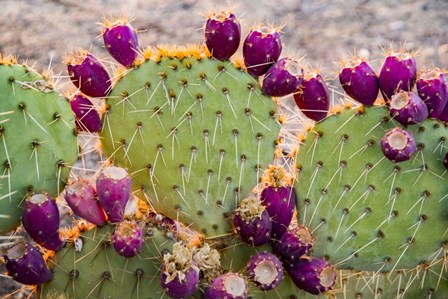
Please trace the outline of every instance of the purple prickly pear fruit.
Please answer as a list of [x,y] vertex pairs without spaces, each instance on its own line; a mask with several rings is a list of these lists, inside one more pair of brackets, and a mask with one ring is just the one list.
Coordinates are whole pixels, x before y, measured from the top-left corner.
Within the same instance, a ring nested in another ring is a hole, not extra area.
[[443,163],[446,169],[448,169],[448,153],[447,153],[444,158]]
[[163,261],[161,279],[161,286],[171,298],[179,299],[184,298],[189,298],[198,289],[199,281],[199,269],[192,260],[192,251],[185,246],[178,243],[173,244],[173,253],[168,253],[163,256]]
[[131,221],[125,220],[117,225],[114,232],[112,239],[113,245],[115,250],[118,254],[127,258],[133,257],[141,252],[142,246],[144,242],[143,234],[142,230],[136,221]]
[[246,299],[248,296],[248,286],[246,282],[243,277],[239,274],[231,272],[227,273],[219,276],[213,280],[206,290],[205,293],[204,299]]
[[332,265],[324,260],[312,257],[305,257],[292,261],[286,262],[284,263],[286,270],[294,283],[298,288],[315,295],[318,295],[332,288],[336,281],[337,277],[336,271]]
[[67,203],[74,213],[76,215],[98,226],[104,225],[107,221],[105,213],[102,207],[98,201],[96,197],[96,192],[93,187],[88,181],[84,180],[79,180],[71,185],[66,187],[64,197]]
[[448,122],[448,104],[447,104],[440,115],[436,118],[443,122]]
[[326,117],[329,109],[330,103],[330,99],[327,86],[325,82],[322,78],[320,74],[316,72],[307,72],[298,89],[294,94],[294,99],[297,105],[304,114],[308,117],[316,121],[320,121]]
[[283,278],[283,269],[281,261],[274,255],[270,253],[264,252],[266,253],[260,253],[255,255],[250,258],[247,264],[246,269],[249,279],[259,288],[264,291],[268,291],[278,286]]
[[80,131],[99,132],[101,128],[101,122],[99,114],[93,103],[87,98],[79,94],[71,99],[70,104],[72,110],[75,115],[76,128]]
[[313,247],[314,239],[307,227],[305,227],[300,225],[292,230],[288,230],[279,241],[274,242],[273,247],[274,252],[286,260],[295,260],[308,253],[308,251]]
[[102,31],[104,44],[110,55],[119,63],[128,68],[133,64],[138,55],[138,39],[136,30],[134,29],[126,18],[120,18],[111,20],[103,19],[103,29]]
[[259,246],[266,243],[270,240],[272,225],[270,217],[266,209],[257,198],[247,198],[242,200],[239,206],[236,210],[236,213],[233,220],[235,227],[242,241],[243,241],[253,246]]
[[118,167],[110,166],[102,170],[96,182],[96,187],[98,195],[99,201],[108,216],[110,222],[114,223],[121,222],[124,218],[124,212],[128,201],[130,197],[131,179],[126,170]]
[[268,71],[265,76],[263,81],[262,90],[265,95],[278,97],[285,96],[292,93],[297,90],[303,78],[303,69],[299,66],[298,62],[292,59],[287,58],[283,58],[276,62]]
[[367,62],[358,58],[344,65],[339,74],[339,80],[345,92],[353,99],[367,106],[372,106],[377,97],[379,90],[378,76]]
[[418,94],[413,92],[400,91],[393,95],[390,102],[390,115],[397,121],[402,124],[414,124],[419,123],[427,119],[428,115],[428,108]]
[[273,63],[277,61],[280,56],[282,49],[282,44],[279,29],[261,25],[251,29],[244,42],[243,49],[244,62],[247,69],[248,73],[255,77],[260,76],[266,73]]
[[37,285],[42,284],[50,280],[54,276],[47,266],[40,251],[30,244],[22,240],[15,243],[12,247],[7,250],[4,256],[6,262],[5,265],[8,272],[8,275],[18,282],[27,285]]
[[271,165],[265,172],[262,179],[266,186],[263,190],[260,198],[268,213],[271,219],[272,227],[271,237],[278,241],[286,231],[292,219],[296,205],[296,200],[294,188],[292,186],[292,178],[282,167]]
[[26,200],[22,216],[22,222],[25,229],[35,242],[47,249],[55,251],[60,250],[64,243],[59,236],[59,211],[56,202],[51,198],[44,194],[37,194],[30,197]]
[[412,90],[417,78],[417,68],[415,58],[409,53],[402,53],[390,53],[385,59],[381,68],[379,76],[379,86],[384,99],[388,102],[394,94],[401,90],[408,91]]
[[237,50],[239,46],[241,38],[241,30],[239,21],[231,11],[227,10],[213,13],[207,20],[205,26],[205,42],[208,49],[213,57],[221,61],[229,59]]
[[92,97],[103,97],[107,96],[111,89],[111,80],[107,71],[103,65],[96,57],[84,50],[80,50],[79,52],[68,57],[66,61],[69,76],[75,86],[83,93]]
[[427,106],[428,107],[429,117],[433,118],[437,118],[442,113],[448,102],[448,86],[446,82],[446,77],[443,71],[437,68],[436,69],[424,71],[420,76],[417,82],[417,87],[418,93]]
[[405,161],[410,159],[416,151],[416,144],[413,135],[409,132],[398,127],[396,127],[388,131],[381,140],[381,149],[384,155],[390,160],[394,162],[400,162]]
[[177,232],[179,229],[179,223],[175,221],[170,218],[158,213],[154,212],[149,212],[146,218],[151,223],[156,226],[165,231]]

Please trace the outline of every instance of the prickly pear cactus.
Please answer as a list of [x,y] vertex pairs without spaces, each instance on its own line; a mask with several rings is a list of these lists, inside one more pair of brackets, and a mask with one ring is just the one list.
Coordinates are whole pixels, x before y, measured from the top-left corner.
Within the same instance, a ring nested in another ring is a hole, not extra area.
[[53,197],[63,190],[65,180],[68,174],[67,164],[72,164],[77,158],[77,146],[72,113],[67,100],[55,91],[50,80],[25,65],[17,64],[14,58],[0,56],[0,136],[1,140],[0,153],[1,168],[0,185],[0,234],[6,233],[18,226],[22,212],[22,204],[26,194],[46,192]]
[[431,263],[446,254],[448,218],[448,207],[446,203],[448,188],[445,183],[448,176],[443,161],[445,141],[448,137],[448,129],[440,122],[433,120],[427,120],[420,124],[410,126],[406,129],[414,135],[417,146],[417,153],[410,160],[400,163],[394,163],[385,158],[380,148],[380,141],[386,130],[396,126],[395,122],[388,117],[386,108],[374,107],[355,110],[348,110],[324,120],[307,133],[304,143],[300,147],[297,162],[299,181],[296,189],[300,210],[299,222],[309,226],[315,235],[314,255],[325,257],[341,268],[358,270],[383,271],[413,268],[424,262]]
[[[39,288],[38,295],[42,298],[49,298],[62,293],[66,298],[162,298],[164,292],[160,286],[160,263],[163,252],[171,250],[173,245],[173,240],[167,238],[163,232],[154,227],[144,226],[145,240],[142,250],[137,258],[129,259],[117,255],[112,245],[113,226],[109,225],[101,228],[94,228],[76,237],[72,238],[72,242],[54,256],[49,265],[54,274],[54,278],[48,283]],[[141,294],[147,294],[142,297]]]
[[234,210],[238,202],[256,186],[262,170],[272,159],[280,126],[276,118],[277,109],[273,100],[263,95],[257,81],[229,61],[222,62],[206,57],[199,48],[191,48],[166,51],[161,49],[118,81],[107,100],[108,107],[101,136],[104,152],[117,165],[127,167],[133,178],[134,190],[141,190],[140,196],[150,198],[150,204],[158,211],[172,218],[177,219],[209,237],[228,233],[231,227],[226,219],[226,214]]

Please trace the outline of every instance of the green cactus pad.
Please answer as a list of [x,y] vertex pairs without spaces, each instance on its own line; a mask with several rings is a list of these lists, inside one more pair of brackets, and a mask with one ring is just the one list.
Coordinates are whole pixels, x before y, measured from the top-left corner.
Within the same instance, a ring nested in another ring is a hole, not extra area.
[[442,162],[446,151],[445,141],[448,137],[448,129],[441,123],[434,120],[427,120],[421,124],[409,126],[407,130],[413,133],[419,149],[411,160],[400,163],[394,163],[385,158],[380,148],[380,140],[386,131],[397,125],[389,119],[387,109],[383,107],[365,108],[361,114],[356,110],[344,111],[338,115],[330,117],[319,123],[308,133],[304,142],[300,147],[297,162],[299,170],[296,189],[300,213],[299,222],[309,226],[316,238],[313,255],[327,258],[340,268],[377,271],[384,271],[413,268],[424,261],[429,261],[443,255],[447,245],[448,213],[448,174]]
[[27,193],[33,192],[40,193],[46,192],[53,197],[63,190],[65,180],[68,174],[67,164],[73,164],[77,157],[77,141],[74,132],[74,118],[67,100],[56,92],[42,76],[24,65],[19,65],[11,63],[0,63],[0,164],[1,171],[0,182],[0,235],[18,227],[22,213],[22,203]]
[[172,250],[173,241],[165,237],[164,233],[155,228],[144,227],[145,241],[141,253],[131,259],[127,259],[117,254],[112,246],[111,239],[113,232],[113,226],[109,225],[101,228],[94,228],[82,234],[81,239],[83,243],[81,250],[76,251],[73,242],[57,253],[50,259],[48,264],[54,273],[54,278],[38,288],[38,298],[49,298],[57,294],[64,294],[68,298],[134,298],[157,299],[164,297],[164,291],[160,286],[160,274],[161,258],[163,250]]
[[212,59],[195,57],[175,58],[162,57],[160,61],[148,60],[135,69],[128,72],[115,86],[107,101],[109,107],[104,119],[102,142],[104,151],[116,165],[127,167],[133,179],[133,190],[144,190],[145,196],[157,211],[186,224],[210,237],[228,233],[231,227],[225,215],[236,207],[238,201],[248,194],[257,183],[262,171],[274,157],[275,141],[279,134],[280,126],[276,118],[277,106],[271,98],[262,95],[257,81],[242,70],[238,69],[229,61],[222,62]]

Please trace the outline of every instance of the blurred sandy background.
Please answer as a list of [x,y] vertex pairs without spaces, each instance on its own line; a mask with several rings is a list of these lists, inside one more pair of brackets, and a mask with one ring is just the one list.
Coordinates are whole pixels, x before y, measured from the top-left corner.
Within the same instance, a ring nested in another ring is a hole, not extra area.
[[[250,0],[233,2],[237,5],[235,12],[242,19],[243,38],[247,33],[251,25],[268,21],[275,24],[286,24],[283,29],[284,55],[296,57],[305,56],[304,62],[312,66],[319,66],[329,80],[334,79],[339,68],[337,62],[339,58],[358,52],[369,56],[378,72],[383,56],[383,49],[392,46],[397,49],[401,47],[419,52],[417,59],[419,67],[431,67],[436,66],[444,68],[448,67],[448,0],[336,0],[332,1],[312,0]],[[202,43],[203,36],[204,13],[211,11],[215,7],[226,6],[226,1],[186,0],[150,0],[142,1],[96,0],[92,1],[74,0],[30,0],[26,1],[0,0],[0,53],[17,55],[22,59],[29,58],[29,64],[36,62],[36,67],[40,70],[47,67],[51,59],[54,73],[66,76],[65,66],[60,62],[64,56],[80,47],[92,50],[95,55],[104,58],[108,56],[99,37],[100,27],[96,24],[104,16],[114,16],[125,15],[134,19],[133,25],[141,31],[139,38],[141,47],[163,43],[179,44],[192,43]],[[12,280],[0,276],[0,298],[27,298],[26,293],[17,293],[11,296],[6,295],[18,287]],[[0,272],[4,271],[0,265]]]

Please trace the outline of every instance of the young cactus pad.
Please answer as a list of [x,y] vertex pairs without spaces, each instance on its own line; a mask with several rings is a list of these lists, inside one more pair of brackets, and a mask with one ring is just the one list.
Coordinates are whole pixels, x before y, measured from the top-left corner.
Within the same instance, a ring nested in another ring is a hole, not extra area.
[[[181,58],[173,52],[159,50],[153,57],[127,73],[114,87],[107,101],[108,109],[105,116],[102,137],[104,151],[115,164],[127,168],[133,180],[133,189],[146,192],[138,196],[149,198],[151,204],[157,211],[180,221],[209,236],[214,236],[228,233],[231,227],[225,215],[237,208],[237,202],[245,197],[257,184],[262,171],[274,157],[275,143],[281,126],[276,119],[277,109],[273,100],[263,95],[257,82],[243,70],[237,68],[229,61],[223,62],[203,56],[182,54]],[[200,49],[189,49],[193,53],[199,53]]]
[[[113,248],[112,242],[113,226],[109,225],[101,228],[96,227],[84,233],[53,256],[49,265],[54,274],[54,278],[46,284],[40,286],[37,292],[39,298],[57,298],[57,294],[65,294],[66,298],[162,298],[164,291],[160,286],[160,264],[162,252],[172,249],[173,242],[165,237],[164,233],[155,228],[144,227],[145,242],[139,255],[130,259],[118,255]],[[75,244],[82,244],[77,249]]]
[[297,162],[299,182],[296,188],[300,212],[299,221],[311,229],[316,239],[313,255],[327,258],[338,267],[359,270],[384,271],[413,268],[424,261],[429,262],[445,254],[447,244],[448,212],[447,198],[448,188],[446,182],[448,175],[443,163],[445,141],[448,137],[448,129],[440,122],[433,120],[427,120],[417,125],[408,126],[407,130],[414,135],[418,150],[410,160],[399,163],[394,163],[385,158],[380,148],[380,140],[388,130],[398,125],[389,118],[386,107],[375,107],[346,110],[319,123],[309,132],[300,148]]
[[22,212],[22,203],[27,193],[47,193],[53,197],[63,190],[65,180],[68,174],[67,164],[72,164],[78,156],[76,138],[74,131],[74,118],[67,100],[54,90],[50,82],[41,75],[24,65],[16,64],[14,60],[0,57],[0,135],[1,139],[0,154],[1,173],[0,180],[0,234],[6,233],[18,226]]

